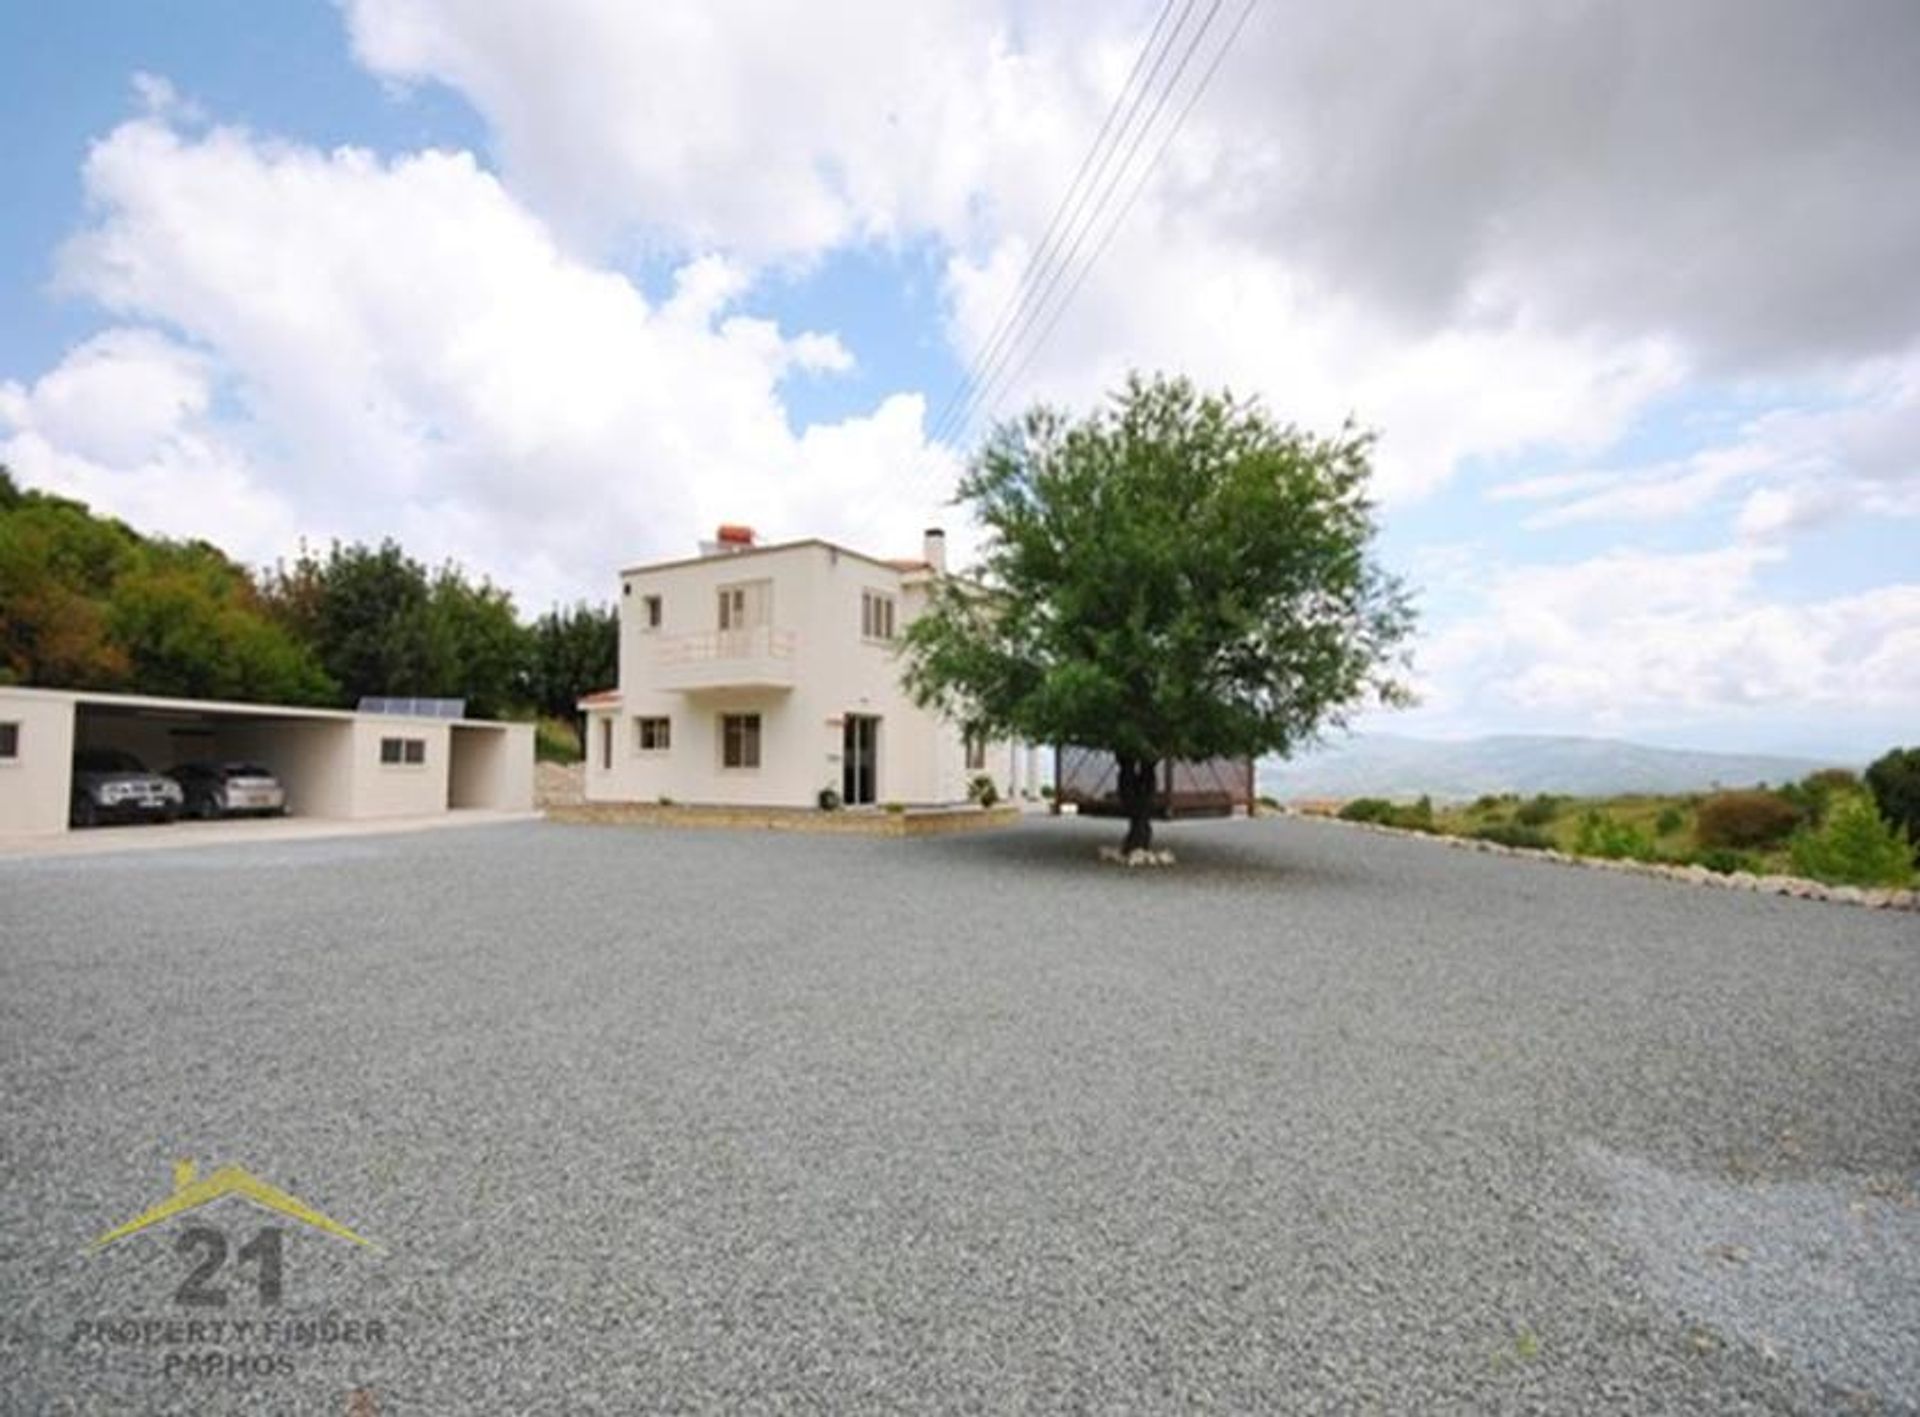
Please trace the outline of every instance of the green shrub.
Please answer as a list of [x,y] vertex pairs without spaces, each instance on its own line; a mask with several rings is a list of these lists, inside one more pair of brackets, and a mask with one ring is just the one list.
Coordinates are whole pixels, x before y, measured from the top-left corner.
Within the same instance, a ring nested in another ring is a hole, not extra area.
[[1501,807],[1505,799],[1499,794],[1486,794],[1477,798],[1471,806],[1474,811],[1480,813],[1490,813]]
[[1543,827],[1550,823],[1558,814],[1562,804],[1560,799],[1549,794],[1539,794],[1521,805],[1514,813],[1514,820],[1521,825],[1532,827]]
[[1728,848],[1713,848],[1695,853],[1689,861],[1717,874],[1728,875],[1738,872],[1759,873],[1761,862],[1746,853]]
[[1657,836],[1669,836],[1681,830],[1685,821],[1684,815],[1677,807],[1669,806],[1662,809],[1655,821],[1655,832]]
[[535,755],[537,761],[570,764],[582,761],[584,756],[580,740],[574,725],[566,720],[551,717],[538,719],[535,728]]
[[1790,849],[1795,873],[1835,884],[1903,887],[1911,883],[1914,873],[1914,851],[1905,833],[1883,818],[1871,800],[1858,794],[1837,801],[1822,829],[1797,833]]
[[1542,830],[1517,824],[1487,824],[1472,832],[1473,837],[1511,847],[1531,849],[1549,849],[1553,844],[1551,838]]
[[1891,749],[1867,768],[1865,775],[1866,784],[1882,817],[1895,827],[1904,831],[1910,840],[1920,840],[1920,747]]
[[1658,855],[1655,845],[1642,831],[1628,823],[1620,822],[1597,811],[1589,811],[1582,818],[1574,845],[1576,854],[1607,859],[1656,859]]
[[1383,823],[1389,820],[1396,810],[1393,803],[1381,798],[1356,798],[1344,804],[1337,815],[1344,821]]
[[1744,848],[1766,846],[1784,841],[1802,821],[1799,809],[1775,793],[1761,790],[1720,792],[1708,798],[1697,810],[1696,835],[1702,846]]
[[889,801],[883,804],[883,809],[886,813],[893,814],[901,814],[906,811],[906,807],[904,803],[897,801]]
[[969,800],[984,808],[991,808],[999,802],[998,790],[991,776],[979,773],[970,780],[968,790]]

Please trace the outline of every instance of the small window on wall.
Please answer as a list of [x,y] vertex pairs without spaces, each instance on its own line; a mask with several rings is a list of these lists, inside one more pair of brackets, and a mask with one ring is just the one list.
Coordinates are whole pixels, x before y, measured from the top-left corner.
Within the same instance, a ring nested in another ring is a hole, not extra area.
[[892,596],[873,591],[862,591],[862,638],[891,641],[895,636],[895,602]]
[[17,760],[19,755],[20,724],[16,722],[0,722],[0,762]]
[[760,764],[761,719],[759,714],[721,714],[722,766],[728,768],[758,768]]
[[408,737],[383,737],[380,746],[380,762],[385,765],[423,765],[426,759],[426,744],[424,739]]
[[970,732],[965,738],[965,769],[971,772],[985,770],[987,752],[984,736]]
[[643,717],[636,719],[638,751],[645,753],[667,752],[671,747],[670,718],[662,716],[658,717]]
[[646,595],[642,599],[643,627],[649,630],[656,630],[661,627],[663,618],[663,608],[662,597],[658,595]]

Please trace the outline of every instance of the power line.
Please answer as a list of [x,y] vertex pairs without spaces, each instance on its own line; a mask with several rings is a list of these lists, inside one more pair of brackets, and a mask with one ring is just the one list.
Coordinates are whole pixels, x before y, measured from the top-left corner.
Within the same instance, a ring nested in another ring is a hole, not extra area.
[[1246,0],[1226,37],[1179,112],[1113,220],[1020,363],[1005,380],[996,380],[1000,387],[996,397],[991,383],[982,389],[973,411],[996,409],[998,401],[988,402],[1010,390],[1029,368],[1114,239],[1191,112],[1196,107],[1249,18],[1259,0]]
[[[1055,239],[1078,222],[1079,212],[1094,185],[1098,183],[1166,57],[1197,0],[1187,0],[1138,93],[1128,99],[1178,0],[1166,0],[1151,30],[1066,191],[1054,211],[1039,245],[1031,252],[1019,281],[999,314],[988,339],[932,425],[931,437],[936,441],[952,415],[964,407],[976,388],[981,372],[998,353],[1016,318],[1060,250]],[[1125,109],[1126,113],[1111,145],[1106,141],[1115,119]],[[1091,170],[1094,177],[1082,192],[1082,184]]]
[[1223,0],[1214,0],[1191,38],[1143,124],[1134,135],[1125,156],[1101,192],[1095,208],[1076,234],[1063,262],[1055,270],[1047,286],[1023,312],[1013,335],[993,366],[983,373],[973,401],[962,409],[961,428],[967,426],[978,409],[978,403],[1016,354],[1019,340],[1051,300],[1061,281],[1069,275],[1074,261],[1131,166],[1138,151],[1160,115],[1220,9]]

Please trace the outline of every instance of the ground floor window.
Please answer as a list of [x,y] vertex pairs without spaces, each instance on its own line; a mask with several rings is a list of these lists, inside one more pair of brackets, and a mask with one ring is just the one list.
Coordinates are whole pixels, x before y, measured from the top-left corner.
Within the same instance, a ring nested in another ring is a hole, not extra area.
[[638,750],[642,752],[666,752],[670,747],[670,718],[663,716],[636,718]]
[[17,759],[19,755],[19,745],[20,725],[16,722],[0,722],[0,761]]
[[610,717],[601,719],[599,723],[600,757],[602,771],[610,771],[612,767],[613,747],[613,722]]
[[759,768],[760,760],[761,716],[756,714],[721,714],[721,731],[722,765],[728,768]]
[[409,737],[383,737],[380,746],[380,762],[387,765],[422,765],[426,759],[426,744],[424,739]]
[[983,735],[972,733],[965,735],[965,767],[967,771],[983,771],[986,767],[987,744]]

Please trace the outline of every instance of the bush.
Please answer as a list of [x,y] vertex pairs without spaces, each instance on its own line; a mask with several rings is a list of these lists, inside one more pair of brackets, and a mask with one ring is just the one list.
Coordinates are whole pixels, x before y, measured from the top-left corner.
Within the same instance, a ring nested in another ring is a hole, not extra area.
[[1641,831],[1630,824],[1617,821],[1597,811],[1590,811],[1582,818],[1574,846],[1576,854],[1609,859],[1655,859],[1658,854],[1653,842]]
[[883,811],[889,814],[903,814],[906,810],[905,803],[897,801],[889,801],[883,804]]
[[564,719],[540,718],[535,726],[535,755],[537,761],[570,764],[582,761],[584,756],[578,734],[573,725]]
[[970,780],[968,790],[969,800],[984,808],[991,808],[999,802],[998,790],[992,778],[985,774],[978,774]]
[[1337,815],[1344,821],[1382,823],[1389,821],[1396,809],[1393,804],[1385,799],[1377,798],[1358,798],[1344,804]]
[[1677,807],[1669,806],[1662,809],[1655,821],[1655,831],[1657,836],[1668,836],[1680,831],[1684,824],[1685,819],[1683,814]]
[[1795,873],[1825,882],[1850,885],[1904,887],[1911,883],[1914,873],[1914,853],[1906,834],[1886,821],[1868,798],[1856,795],[1839,800],[1821,830],[1798,833],[1792,842],[1791,857]]
[[1544,827],[1557,816],[1561,806],[1561,800],[1549,794],[1539,794],[1516,809],[1513,819],[1519,824],[1531,827]]
[[1489,824],[1476,829],[1471,835],[1476,839],[1488,841],[1509,847],[1542,850],[1552,847],[1553,843],[1550,837],[1540,829],[1516,824]]
[[1776,844],[1786,839],[1801,822],[1800,810],[1772,791],[1748,790],[1718,793],[1708,798],[1697,811],[1696,834],[1701,845],[1707,847],[1751,848]]
[[1882,818],[1906,833],[1909,840],[1920,840],[1920,746],[1890,750],[1867,768],[1865,775],[1866,784]]
[[820,810],[830,812],[840,810],[843,805],[841,794],[832,785],[821,788],[817,795],[817,805]]
[[1717,874],[1728,875],[1738,872],[1757,874],[1761,863],[1755,858],[1745,853],[1727,848],[1715,848],[1695,853],[1690,859],[1691,863],[1702,867]]

